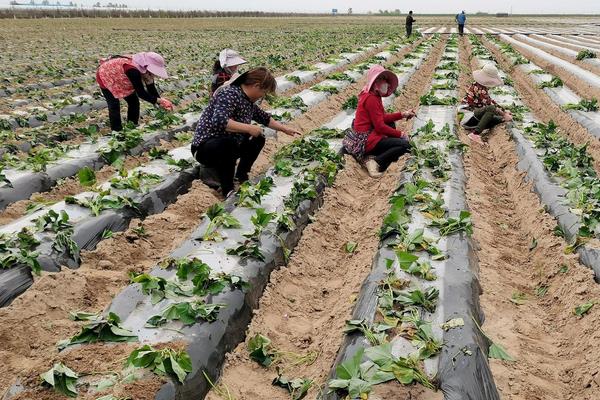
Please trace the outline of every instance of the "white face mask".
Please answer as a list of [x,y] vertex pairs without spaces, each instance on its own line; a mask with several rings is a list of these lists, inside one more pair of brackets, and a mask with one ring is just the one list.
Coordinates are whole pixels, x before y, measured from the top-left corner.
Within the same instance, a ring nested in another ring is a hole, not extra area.
[[379,85],[379,89],[380,93],[384,95],[388,93],[389,88],[389,84],[386,82],[384,82]]

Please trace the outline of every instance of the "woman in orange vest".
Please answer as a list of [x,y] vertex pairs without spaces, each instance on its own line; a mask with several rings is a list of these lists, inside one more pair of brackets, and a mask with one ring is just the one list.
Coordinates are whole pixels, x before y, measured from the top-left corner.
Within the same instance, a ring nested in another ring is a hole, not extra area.
[[115,56],[101,61],[96,74],[96,80],[107,102],[111,129],[115,131],[122,131],[122,125],[120,111],[120,99],[124,99],[128,103],[127,120],[137,125],[140,114],[140,98],[152,104],[157,104],[167,110],[173,110],[173,104],[167,99],[161,98],[154,83],[154,77],[159,77],[164,79],[168,77],[163,57],[153,52],[144,52],[129,56]]

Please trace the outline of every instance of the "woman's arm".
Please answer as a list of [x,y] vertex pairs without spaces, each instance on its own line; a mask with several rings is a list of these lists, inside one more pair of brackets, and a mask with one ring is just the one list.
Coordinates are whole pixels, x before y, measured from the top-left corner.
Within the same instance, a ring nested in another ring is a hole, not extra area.
[[281,123],[271,118],[270,123],[269,121],[268,127],[275,130],[283,132],[288,135],[292,136],[297,135],[301,135],[302,133],[294,128]]
[[382,104],[380,99],[374,96],[372,96],[366,100],[364,104],[370,120],[374,130],[386,136],[393,137],[402,137],[406,135],[402,132],[392,128],[386,125],[384,118],[384,112]]
[[279,122],[272,118],[270,114],[266,112],[256,105],[254,103],[253,108],[253,115],[252,119],[257,122],[272,129],[283,132],[289,135],[301,135],[301,132],[297,131],[297,130]]
[[386,124],[390,123],[395,122],[402,119],[404,117],[403,116],[402,112],[397,112],[395,113],[388,113],[384,114],[384,121]]
[[142,75],[138,69],[132,68],[126,70],[125,73],[131,82],[134,88],[135,92],[141,99],[146,101],[152,104],[156,104],[157,101],[160,96],[159,96],[154,85],[155,84],[148,85],[154,88],[147,91],[142,79]]

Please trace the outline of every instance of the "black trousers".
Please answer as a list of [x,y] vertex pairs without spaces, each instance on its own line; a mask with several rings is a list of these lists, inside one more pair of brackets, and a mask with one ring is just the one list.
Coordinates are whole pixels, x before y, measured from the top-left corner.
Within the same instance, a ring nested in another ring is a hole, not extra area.
[[[192,152],[198,162],[208,167],[215,168],[217,173],[223,195],[227,195],[233,188],[233,184],[234,174],[240,181],[244,181],[248,179],[248,174],[265,144],[265,139],[263,136],[253,137],[246,135],[240,141],[238,135],[230,134],[209,138],[198,146],[192,146]],[[236,172],[236,163],[239,158],[239,161]]]
[[478,108],[473,111],[475,118],[479,121],[477,126],[475,132],[479,134],[482,134],[484,130],[493,128],[495,126],[503,122],[503,117],[498,114],[498,109],[494,105],[490,105],[484,107]]
[[[123,130],[120,111],[120,103],[119,99],[115,98],[109,90],[105,89],[101,89],[102,93],[107,101],[111,130],[115,131],[119,131]],[[140,102],[136,93],[134,93],[124,98],[128,106],[127,113],[127,121],[131,122],[135,125],[138,125],[140,114]]]
[[371,151],[366,154],[375,156],[375,160],[379,165],[382,172],[386,170],[392,162],[396,161],[404,154],[410,151],[410,144],[407,138],[399,138],[387,137],[380,140]]
[[462,24],[458,24],[458,30],[460,35],[462,36],[464,33],[464,26],[466,25]]
[[411,36],[412,32],[412,25],[406,25],[406,36],[409,37]]

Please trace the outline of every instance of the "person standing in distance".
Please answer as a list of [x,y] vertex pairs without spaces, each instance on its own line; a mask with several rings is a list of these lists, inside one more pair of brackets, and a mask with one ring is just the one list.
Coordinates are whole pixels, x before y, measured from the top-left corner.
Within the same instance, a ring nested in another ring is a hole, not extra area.
[[459,34],[461,36],[463,36],[464,32],[464,28],[466,21],[467,18],[464,9],[461,13],[456,15],[455,17],[456,23],[457,21]]
[[412,26],[415,21],[416,23],[416,21],[413,17],[413,12],[411,9],[408,14],[406,18],[406,35],[408,39],[412,34]]

